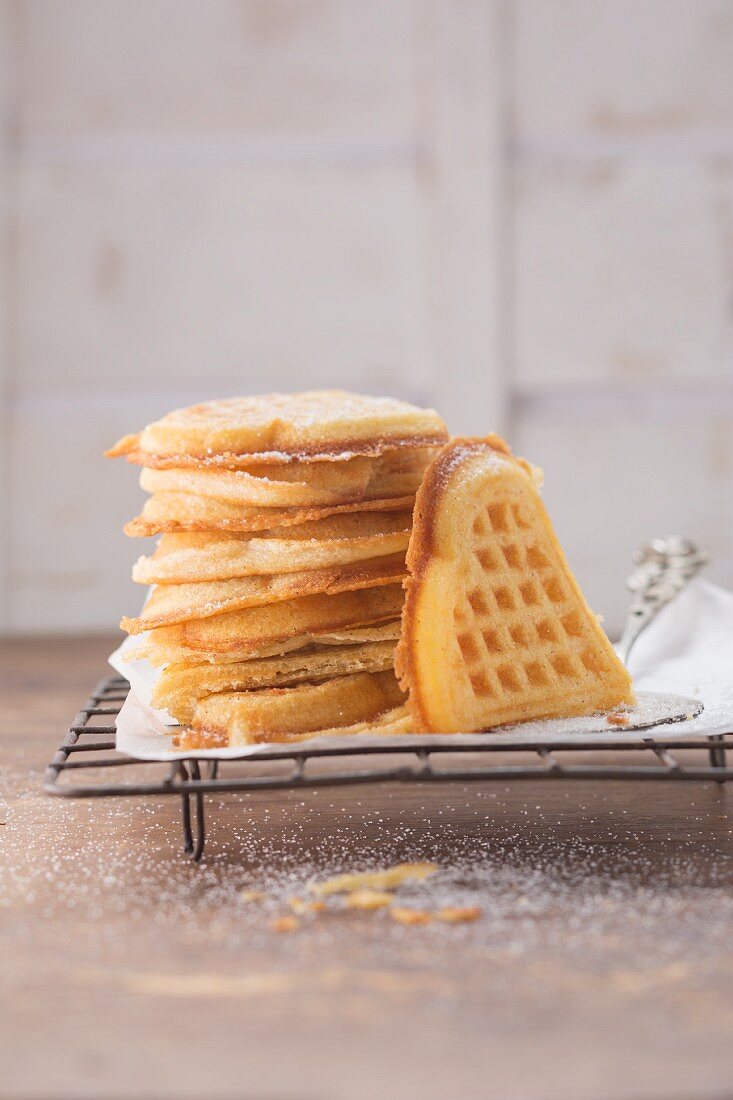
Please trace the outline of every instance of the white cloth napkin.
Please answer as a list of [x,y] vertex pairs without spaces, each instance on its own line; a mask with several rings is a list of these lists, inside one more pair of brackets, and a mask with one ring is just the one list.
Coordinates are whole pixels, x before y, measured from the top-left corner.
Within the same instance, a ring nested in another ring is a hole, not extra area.
[[[638,691],[668,693],[702,700],[705,708],[700,717],[681,723],[655,727],[643,736],[683,737],[733,732],[733,593],[698,578],[661,612],[633,647],[629,664]],[[150,708],[150,699],[157,672],[146,660],[127,659],[139,640],[128,638],[109,658],[111,666],[130,681],[132,691],[117,720],[117,747],[123,752],[146,759],[174,760],[166,725],[174,724],[166,712]],[[639,733],[602,725],[591,719],[567,719],[525,724],[512,731],[512,739],[531,744],[551,742],[553,738],[587,740],[591,736],[600,739],[639,738]],[[506,737],[506,733],[443,736],[433,735],[380,738],[376,735],[359,735],[359,744],[381,742],[394,746],[399,742],[414,750],[422,745],[484,743]],[[203,751],[195,755],[228,758],[278,752],[274,745],[258,745]],[[323,739],[333,748],[354,743],[353,737]],[[288,745],[282,751],[293,751]]]
[[[733,593],[698,577],[673,602],[667,605],[639,638],[630,655],[629,667],[639,691],[671,692],[701,700],[705,708],[701,715],[678,728],[688,734],[719,734],[733,731]],[[657,729],[656,734],[671,732],[671,726]]]

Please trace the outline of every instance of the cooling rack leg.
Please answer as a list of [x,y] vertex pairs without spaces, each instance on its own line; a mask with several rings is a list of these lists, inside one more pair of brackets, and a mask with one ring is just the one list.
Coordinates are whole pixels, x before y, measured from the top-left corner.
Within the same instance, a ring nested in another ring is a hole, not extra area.
[[[205,821],[203,792],[197,791],[192,793],[187,791],[182,794],[182,819],[184,846],[184,851],[193,861],[197,862],[201,859],[205,844]],[[200,780],[200,770],[197,761],[181,762],[181,772],[184,779]],[[193,815],[191,807],[192,800],[194,807]]]
[[[726,752],[723,737],[714,735],[710,738],[717,743],[709,749],[709,755],[710,765],[712,769],[724,769],[726,766]],[[716,778],[716,782],[721,783],[725,783],[725,778]]]

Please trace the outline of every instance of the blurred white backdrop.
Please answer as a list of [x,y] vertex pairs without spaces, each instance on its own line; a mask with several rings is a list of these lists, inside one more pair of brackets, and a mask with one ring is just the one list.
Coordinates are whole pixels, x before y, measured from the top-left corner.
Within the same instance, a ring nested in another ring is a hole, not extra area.
[[120,532],[142,500],[134,468],[100,457],[107,445],[173,407],[217,395],[335,385],[436,404],[455,432],[499,431],[546,472],[546,500],[580,581],[614,633],[622,621],[626,600],[623,581],[634,546],[652,535],[679,532],[707,541],[716,556],[711,575],[733,584],[733,3],[724,0],[214,0],[0,0],[1,150],[0,376],[3,428],[0,438],[0,630],[17,631],[107,629],[141,600],[128,571],[143,547]]

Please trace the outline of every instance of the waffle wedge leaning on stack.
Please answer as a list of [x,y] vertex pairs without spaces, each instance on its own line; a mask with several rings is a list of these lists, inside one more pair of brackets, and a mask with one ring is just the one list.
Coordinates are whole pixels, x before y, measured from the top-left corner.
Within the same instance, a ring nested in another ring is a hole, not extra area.
[[153,555],[140,558],[132,571],[135,581],[154,586],[140,616],[122,619],[122,628],[142,638],[136,653],[161,668],[152,699],[186,728],[177,740],[184,749],[294,739],[322,732],[361,732],[378,723],[380,730],[408,728],[404,697],[394,674],[394,651],[399,636],[405,562],[416,492],[436,448],[448,438],[439,415],[395,400],[324,391],[216,401],[173,412],[136,435],[124,437],[108,454],[142,465],[141,486],[151,493],[141,515],[126,526],[128,535],[162,535]]
[[539,494],[540,471],[513,454],[503,439],[493,435],[477,439],[452,439],[430,464],[417,496],[407,560],[409,576],[396,664],[400,684],[406,692],[413,728],[426,732],[454,733],[485,730],[527,720],[587,715],[635,703],[632,682],[584,597],[564,555]]

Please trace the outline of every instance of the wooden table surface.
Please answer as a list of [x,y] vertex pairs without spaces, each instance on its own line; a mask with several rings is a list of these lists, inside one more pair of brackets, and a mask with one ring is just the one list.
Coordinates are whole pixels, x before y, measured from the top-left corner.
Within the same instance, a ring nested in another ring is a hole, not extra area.
[[[566,781],[343,788],[210,799],[208,846],[204,863],[196,867],[181,856],[179,806],[175,799],[53,800],[40,792],[42,773],[74,712],[104,670],[112,639],[3,641],[0,830],[0,978],[4,1007],[0,1038],[0,1095],[13,1098],[244,1097],[262,1100],[390,1097],[615,1100],[722,1098],[733,1095],[733,930],[731,789],[712,784]],[[336,912],[305,918],[296,932],[278,933],[270,925],[313,876],[421,859],[437,860],[442,869],[436,879],[405,893],[406,905],[480,904],[484,915],[473,924],[400,927],[385,913]],[[264,891],[264,901],[245,901],[245,890]]]

